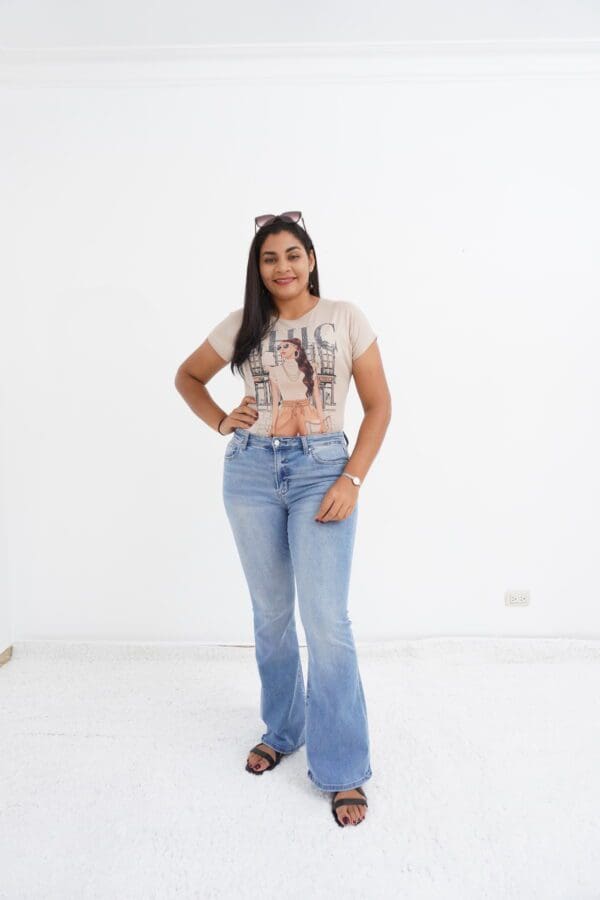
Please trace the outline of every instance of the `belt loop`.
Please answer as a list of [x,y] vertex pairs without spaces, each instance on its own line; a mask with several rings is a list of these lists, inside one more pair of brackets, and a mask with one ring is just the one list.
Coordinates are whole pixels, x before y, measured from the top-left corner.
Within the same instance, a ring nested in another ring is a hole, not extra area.
[[308,454],[308,445],[307,436],[305,435],[300,435],[301,438],[303,451],[305,455]]
[[246,449],[250,433],[248,429],[242,429],[242,436],[241,441],[242,441],[241,445],[241,449]]
[[344,430],[343,433],[343,434],[346,440],[347,447],[349,445],[349,441],[348,437],[345,432]]

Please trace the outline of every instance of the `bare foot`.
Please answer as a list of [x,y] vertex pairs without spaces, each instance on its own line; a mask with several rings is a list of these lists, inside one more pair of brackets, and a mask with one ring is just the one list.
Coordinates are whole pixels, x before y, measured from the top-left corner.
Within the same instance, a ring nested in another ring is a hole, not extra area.
[[[368,806],[364,805],[351,804],[349,805],[341,805],[334,811],[342,825],[350,824],[356,825],[365,818]],[[333,801],[343,798],[348,798],[353,797],[365,800],[366,798],[356,789],[339,791],[334,794]],[[345,816],[350,821],[344,822]]]
[[[256,771],[261,771],[265,769],[269,766],[269,762],[265,759],[254,752],[250,752],[247,761],[249,766]],[[257,744],[258,748],[269,754],[269,755],[274,761],[276,758],[274,749],[263,743]]]

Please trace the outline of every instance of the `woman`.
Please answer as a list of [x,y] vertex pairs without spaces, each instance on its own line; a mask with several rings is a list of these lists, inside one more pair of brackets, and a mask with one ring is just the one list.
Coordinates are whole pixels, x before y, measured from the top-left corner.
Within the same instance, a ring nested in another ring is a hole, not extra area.
[[[318,376],[314,371],[298,338],[278,342],[277,349],[281,353],[282,364],[271,368],[269,374],[272,390],[272,421],[268,435],[289,436],[327,431],[320,394]],[[284,399],[280,409],[278,403],[280,395]]]
[[[321,298],[315,250],[299,212],[257,217],[249,254],[244,306],[229,313],[181,365],[174,383],[194,413],[221,435],[231,435],[224,452],[223,500],[251,597],[257,662],[261,683],[261,716],[267,729],[248,756],[245,770],[258,775],[277,766],[283,757],[306,745],[309,778],[319,788],[331,794],[331,808],[337,825],[359,824],[366,816],[367,800],[363,785],[371,776],[367,711],[347,604],[360,486],[381,445],[391,417],[391,401],[375,334],[364,314],[353,302]],[[211,397],[205,385],[227,363],[244,378],[245,395],[239,405],[227,415]],[[351,376],[354,380],[365,412],[352,455],[343,428],[343,413]],[[307,641],[309,663],[305,690],[294,617],[295,589]]]

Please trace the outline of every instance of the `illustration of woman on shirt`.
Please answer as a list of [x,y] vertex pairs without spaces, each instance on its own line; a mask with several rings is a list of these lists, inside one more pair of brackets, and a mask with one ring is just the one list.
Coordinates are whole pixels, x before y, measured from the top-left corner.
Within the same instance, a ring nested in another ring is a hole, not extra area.
[[271,368],[269,374],[272,393],[272,424],[267,436],[293,436],[327,432],[327,426],[322,406],[318,382],[319,377],[310,362],[299,339],[291,338],[278,342],[277,348],[282,358],[282,363]]

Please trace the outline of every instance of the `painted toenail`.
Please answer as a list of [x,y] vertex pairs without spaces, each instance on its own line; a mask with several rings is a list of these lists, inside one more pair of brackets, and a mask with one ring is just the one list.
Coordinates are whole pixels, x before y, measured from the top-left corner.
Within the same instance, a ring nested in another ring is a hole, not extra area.
[[349,818],[348,816],[344,816],[343,818],[343,822],[346,824],[350,823],[349,822]]

